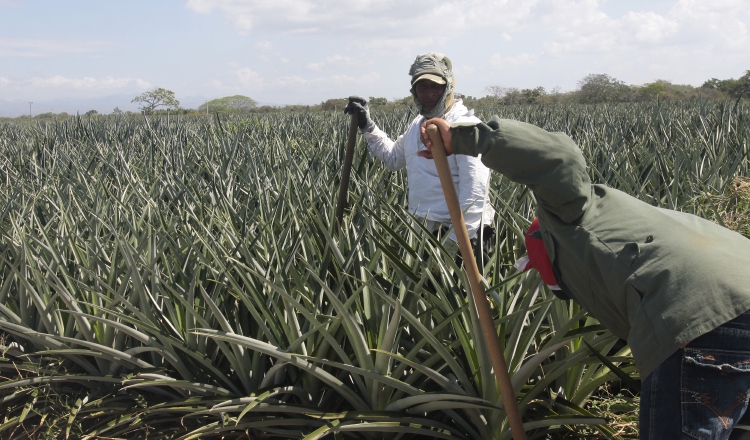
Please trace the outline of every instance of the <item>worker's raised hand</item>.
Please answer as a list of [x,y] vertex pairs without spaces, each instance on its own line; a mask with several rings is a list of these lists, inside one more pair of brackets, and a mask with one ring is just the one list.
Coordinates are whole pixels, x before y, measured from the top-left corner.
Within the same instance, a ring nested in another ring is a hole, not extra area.
[[426,148],[426,150],[419,151],[418,155],[425,158],[433,159],[432,148],[433,148],[433,144],[426,130],[429,125],[435,125],[438,129],[438,131],[442,139],[443,145],[445,149],[446,155],[452,155],[452,150],[450,126],[444,119],[438,118],[433,118],[424,122],[421,127],[421,133],[422,141]]
[[360,130],[365,132],[369,132],[373,130],[375,126],[374,122],[370,119],[369,108],[367,105],[367,101],[363,98],[358,96],[349,96],[349,102],[344,109],[344,113],[349,114],[357,115],[357,124]]

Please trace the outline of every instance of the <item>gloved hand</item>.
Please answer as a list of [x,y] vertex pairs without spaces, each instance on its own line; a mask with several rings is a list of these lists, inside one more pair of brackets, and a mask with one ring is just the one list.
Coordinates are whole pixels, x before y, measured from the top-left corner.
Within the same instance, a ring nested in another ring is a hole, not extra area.
[[370,117],[369,112],[369,107],[367,106],[367,102],[364,98],[357,96],[350,96],[348,105],[344,109],[345,114],[356,114],[357,116],[358,126],[361,132],[370,132],[375,128],[375,124]]

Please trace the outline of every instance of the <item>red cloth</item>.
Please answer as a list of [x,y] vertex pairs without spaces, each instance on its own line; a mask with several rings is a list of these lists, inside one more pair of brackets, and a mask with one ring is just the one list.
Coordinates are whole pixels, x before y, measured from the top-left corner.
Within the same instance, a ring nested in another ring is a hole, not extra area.
[[525,236],[525,243],[527,250],[528,261],[526,261],[524,266],[518,269],[525,271],[534,268],[539,272],[543,281],[550,286],[557,286],[558,283],[553,273],[551,262],[545,248],[540,232],[538,232],[540,228],[538,218],[535,218],[531,224]]

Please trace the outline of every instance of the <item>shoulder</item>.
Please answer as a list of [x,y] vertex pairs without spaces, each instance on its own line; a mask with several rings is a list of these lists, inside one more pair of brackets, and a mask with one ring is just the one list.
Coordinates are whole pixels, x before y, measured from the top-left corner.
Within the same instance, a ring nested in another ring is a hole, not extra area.
[[474,115],[474,109],[469,109],[463,104],[462,100],[458,99],[453,105],[446,114],[444,119],[451,124],[456,123],[472,124],[476,124],[482,121]]

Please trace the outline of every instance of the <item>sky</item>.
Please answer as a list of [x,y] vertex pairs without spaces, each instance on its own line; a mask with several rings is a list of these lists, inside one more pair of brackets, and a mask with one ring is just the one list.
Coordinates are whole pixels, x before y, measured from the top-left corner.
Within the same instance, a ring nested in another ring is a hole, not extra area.
[[207,100],[238,94],[248,96],[265,105],[317,104],[328,99],[355,95],[398,99],[409,95],[409,68],[418,53],[444,52],[453,62],[457,93],[478,97],[488,95],[487,86],[576,90],[578,81],[590,74],[606,74],[633,86],[660,80],[699,86],[709,78],[738,78],[750,69],[750,0],[461,0],[455,1],[365,0],[0,0],[0,116],[68,112],[138,110],[133,97],[160,86],[173,92],[184,108],[196,108]]

